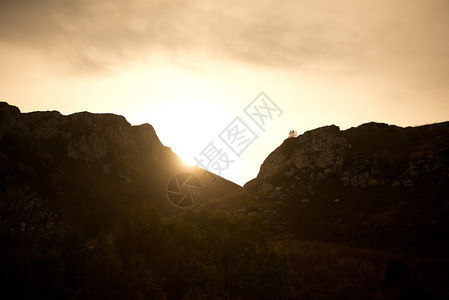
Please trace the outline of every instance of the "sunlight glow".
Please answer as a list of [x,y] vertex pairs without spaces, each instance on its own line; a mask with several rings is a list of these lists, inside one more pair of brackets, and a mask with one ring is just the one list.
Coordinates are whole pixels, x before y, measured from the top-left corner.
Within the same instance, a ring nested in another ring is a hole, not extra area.
[[[23,112],[46,109],[57,110],[64,114],[86,111],[97,113],[114,113],[125,116],[132,125],[151,123],[162,143],[169,147],[187,163],[196,164],[195,158],[235,117],[244,115],[243,110],[262,90],[285,111],[280,119],[270,125],[266,132],[257,132],[260,137],[221,176],[242,185],[256,176],[263,161],[271,151],[280,145],[291,129],[297,130],[299,134],[318,127],[333,124],[345,129],[371,121],[391,123],[402,126],[425,124],[428,120],[441,121],[446,120],[447,102],[442,101],[446,94],[445,90],[433,98],[426,93],[415,94],[414,105],[404,105],[407,92],[398,88],[394,92],[372,87],[364,81],[352,77],[310,74],[297,70],[257,68],[223,61],[197,60],[195,67],[180,65],[165,58],[159,58],[140,64],[134,64],[105,76],[60,78],[54,74],[42,73],[42,69],[31,64],[27,73],[17,77],[16,82],[37,82],[31,95],[29,90],[17,88],[5,89],[4,99],[20,107]],[[14,87],[5,77],[4,86]],[[370,83],[377,82],[380,78],[372,78]],[[434,99],[432,103],[421,99]],[[400,116],[394,113],[402,110]]]

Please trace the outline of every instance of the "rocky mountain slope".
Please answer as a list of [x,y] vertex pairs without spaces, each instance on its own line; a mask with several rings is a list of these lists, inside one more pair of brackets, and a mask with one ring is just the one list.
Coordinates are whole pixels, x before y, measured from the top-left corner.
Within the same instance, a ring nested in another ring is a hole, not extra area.
[[328,126],[309,131],[295,138],[288,138],[265,159],[256,178],[245,185],[243,190],[236,195],[214,200],[204,205],[212,209],[223,209],[238,215],[259,214],[270,223],[277,235],[312,240],[350,244],[351,246],[401,250],[421,253],[445,255],[449,249],[447,238],[449,231],[449,122],[405,128],[386,124],[370,123],[342,131],[336,125]]
[[224,195],[240,189],[238,185],[196,167],[187,167],[176,154],[162,144],[151,125],[131,126],[123,116],[108,114],[96,114],[83,112],[65,116],[56,111],[44,112],[21,113],[19,109],[4,102],[0,102],[0,225],[20,231],[35,230],[51,231],[70,226],[78,226],[83,230],[94,236],[98,230],[111,225],[126,211],[145,203],[155,206],[166,215],[175,214],[183,210],[171,205],[167,198],[167,185],[173,176],[182,172],[193,174],[199,179],[202,190],[201,201]]

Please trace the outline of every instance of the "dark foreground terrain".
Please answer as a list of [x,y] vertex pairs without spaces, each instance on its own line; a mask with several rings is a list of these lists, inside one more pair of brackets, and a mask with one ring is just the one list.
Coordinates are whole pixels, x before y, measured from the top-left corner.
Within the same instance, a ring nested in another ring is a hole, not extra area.
[[[187,168],[171,150],[161,144],[151,125],[131,126],[122,116],[82,113],[66,116],[53,112],[20,113],[19,109],[0,102],[0,275],[3,294],[19,299],[293,299],[449,299],[449,123],[404,128],[371,122],[342,132],[337,126],[329,126],[309,131],[295,138],[288,138],[264,160],[257,177],[242,188],[222,178],[198,168]],[[179,209],[167,201],[167,182],[179,172],[190,172],[199,178],[203,191],[201,201],[192,209]]]
[[203,205],[211,210],[225,211],[238,216],[261,215],[272,236],[271,248],[289,257],[300,296],[305,293],[313,299],[339,298],[344,299],[445,299],[449,297],[449,241],[447,237],[449,232],[449,122],[423,126],[402,128],[385,124],[370,123],[343,131],[336,126],[328,126],[309,131],[295,138],[288,138],[266,158],[257,177],[245,185],[243,189],[235,194],[209,201]]

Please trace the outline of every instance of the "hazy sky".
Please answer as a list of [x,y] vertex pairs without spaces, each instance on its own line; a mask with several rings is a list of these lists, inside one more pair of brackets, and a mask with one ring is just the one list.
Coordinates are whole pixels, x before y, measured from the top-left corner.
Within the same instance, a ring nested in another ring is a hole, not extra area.
[[[57,110],[64,114],[80,111],[111,112],[124,115],[131,124],[151,123],[163,142],[190,163],[212,141],[233,161],[221,175],[240,184],[255,177],[264,158],[286,138],[289,130],[294,128],[299,133],[324,125],[335,124],[344,129],[372,121],[408,126],[449,120],[449,0],[353,0],[341,1],[321,0],[275,1],[271,0],[219,1],[191,0],[187,1],[49,0],[0,0],[0,100],[17,106],[24,112],[39,110]],[[221,142],[218,136],[238,116],[258,137],[238,157]],[[244,114],[244,109],[261,91],[265,92],[283,112],[281,116],[273,115],[263,131]]]

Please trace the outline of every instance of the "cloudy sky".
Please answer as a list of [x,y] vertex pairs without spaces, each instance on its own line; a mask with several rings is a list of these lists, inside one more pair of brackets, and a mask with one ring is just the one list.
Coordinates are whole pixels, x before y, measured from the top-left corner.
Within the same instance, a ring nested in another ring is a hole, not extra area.
[[[57,110],[66,115],[78,111],[111,112],[124,115],[131,124],[151,123],[163,142],[191,164],[211,141],[233,161],[221,175],[241,184],[256,176],[262,160],[284,140],[291,128],[301,132],[333,123],[344,129],[371,121],[410,126],[449,120],[449,0],[349,0],[345,1],[319,0],[276,1],[272,0],[222,1],[191,0],[187,1],[117,0],[0,0],[0,100],[17,106],[24,112],[39,110]],[[237,116],[258,136],[239,156],[228,149],[219,136]],[[281,111],[267,121],[262,131],[243,111],[262,90]]]

